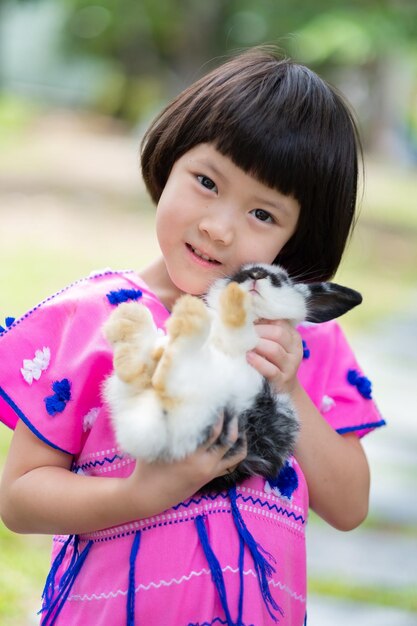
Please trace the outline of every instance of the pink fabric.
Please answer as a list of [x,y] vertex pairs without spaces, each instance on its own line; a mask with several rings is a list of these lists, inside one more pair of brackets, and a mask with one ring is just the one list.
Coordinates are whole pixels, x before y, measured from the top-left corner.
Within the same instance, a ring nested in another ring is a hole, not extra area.
[[[135,461],[117,447],[106,408],[102,405],[100,390],[103,379],[111,370],[111,351],[101,332],[102,324],[114,308],[106,294],[122,289],[142,291],[141,301],[149,307],[158,326],[162,328],[169,313],[133,272],[104,272],[75,283],[39,305],[0,336],[0,417],[12,429],[20,417],[43,441],[74,455],[73,471],[95,476],[129,476]],[[220,563],[226,585],[228,606],[233,620],[237,620],[239,596],[239,541],[228,498],[225,494],[197,495],[193,498],[157,516],[80,537],[80,551],[91,542],[90,550],[55,624],[59,626],[81,624],[122,626],[126,624],[129,558],[136,531],[141,530],[141,540],[135,566],[135,624],[157,626],[196,626],[227,623],[195,526],[195,517],[204,515],[210,544]],[[269,582],[271,593],[283,612],[280,625],[302,626],[306,610],[306,581],[305,530],[308,512],[308,493],[305,479],[295,458],[291,462],[300,483],[289,500],[270,491],[263,478],[252,478],[237,488],[237,504],[249,530],[260,545],[273,555],[275,571]],[[362,397],[346,378],[348,369],[360,369],[338,325],[331,323],[299,327],[310,353],[299,369],[300,380],[325,419],[340,432],[351,431],[361,435],[384,423],[373,402]],[[264,605],[250,552],[245,548],[243,571],[244,585],[243,626],[262,626],[274,623]],[[53,383],[69,380],[71,398],[64,401],[64,409],[52,415],[48,414],[45,399],[54,395]],[[70,545],[58,574],[56,582],[69,566],[73,550]],[[54,537],[53,559],[67,538]],[[36,373],[33,381],[27,371]]]

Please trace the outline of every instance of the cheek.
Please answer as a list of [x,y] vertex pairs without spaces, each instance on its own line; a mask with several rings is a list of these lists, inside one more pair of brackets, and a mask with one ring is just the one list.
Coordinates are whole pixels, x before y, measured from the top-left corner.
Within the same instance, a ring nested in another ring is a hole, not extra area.
[[261,263],[272,264],[276,257],[278,255],[284,244],[282,241],[272,237],[270,241],[252,242],[252,244],[242,251],[241,259],[241,263],[254,262]]
[[156,233],[159,241],[169,238],[169,235],[174,233],[180,214],[168,190],[165,189],[159,200],[156,211]]

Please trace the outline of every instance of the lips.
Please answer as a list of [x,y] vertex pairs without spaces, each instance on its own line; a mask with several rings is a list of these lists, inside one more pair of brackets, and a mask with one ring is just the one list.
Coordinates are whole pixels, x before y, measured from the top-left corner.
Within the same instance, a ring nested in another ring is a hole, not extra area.
[[186,245],[189,250],[196,256],[206,262],[211,263],[215,265],[219,265],[220,263],[219,261],[214,258],[210,256],[204,251],[191,245],[191,244],[187,243]]

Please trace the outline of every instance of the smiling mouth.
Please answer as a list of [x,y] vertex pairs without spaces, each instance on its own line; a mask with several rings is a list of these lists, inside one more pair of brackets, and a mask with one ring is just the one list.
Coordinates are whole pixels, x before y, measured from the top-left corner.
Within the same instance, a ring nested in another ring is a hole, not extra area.
[[187,243],[186,245],[189,250],[196,256],[209,263],[211,263],[214,265],[220,265],[221,263],[215,259],[212,258],[207,255],[201,251],[197,248],[195,248],[190,244]]

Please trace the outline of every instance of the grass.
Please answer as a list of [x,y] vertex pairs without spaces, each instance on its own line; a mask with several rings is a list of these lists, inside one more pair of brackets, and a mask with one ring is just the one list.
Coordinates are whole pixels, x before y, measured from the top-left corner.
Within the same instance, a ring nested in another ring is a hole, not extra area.
[[[0,521],[0,553],[1,557],[0,578],[0,625],[5,626],[25,626],[32,621],[33,617],[40,606],[40,592],[49,568],[49,555],[51,539],[47,537],[34,535],[30,537],[10,532]],[[0,469],[7,452],[11,437],[11,432],[2,427],[0,434]]]
[[343,600],[350,600],[354,602],[359,602],[400,609],[406,611],[417,613],[417,598],[415,586],[409,586],[398,589],[390,587],[386,587],[367,585],[356,585],[341,579],[326,579],[322,578],[318,579],[310,577],[308,585],[309,593],[313,593]]
[[29,539],[25,536],[16,535],[8,530],[0,523],[0,550],[1,556],[0,579],[0,623],[4,626],[23,626],[33,619],[36,612],[40,607],[40,592],[49,568],[49,548],[51,541],[48,537],[33,536]]

